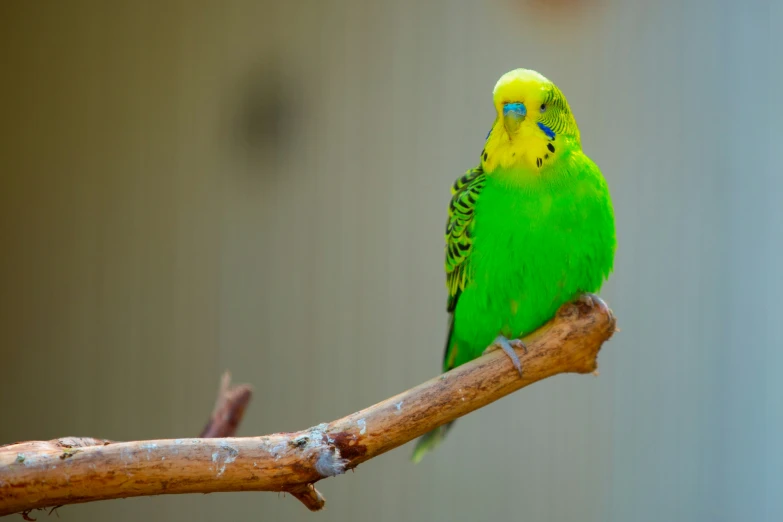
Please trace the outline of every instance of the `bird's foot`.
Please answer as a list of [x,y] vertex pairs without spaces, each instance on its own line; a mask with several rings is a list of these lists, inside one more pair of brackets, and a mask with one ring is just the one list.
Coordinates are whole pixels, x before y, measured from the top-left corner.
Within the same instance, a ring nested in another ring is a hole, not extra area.
[[527,347],[524,342],[518,339],[510,340],[501,335],[496,338],[493,342],[484,352],[485,354],[498,349],[502,349],[511,360],[521,377],[522,375],[522,366],[520,360],[515,351],[515,349],[523,349],[526,354],[528,352]]
[[590,293],[581,294],[577,300],[578,303],[583,303],[591,307],[597,307],[604,311],[608,310],[608,306],[598,295]]

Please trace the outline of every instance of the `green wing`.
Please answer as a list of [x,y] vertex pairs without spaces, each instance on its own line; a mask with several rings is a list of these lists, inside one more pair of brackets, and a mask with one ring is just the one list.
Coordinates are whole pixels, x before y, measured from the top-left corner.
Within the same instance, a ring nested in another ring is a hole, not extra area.
[[[448,332],[444,356],[444,372],[453,368],[457,347],[451,343],[454,321],[454,311],[461,292],[468,283],[470,277],[468,263],[473,241],[472,235],[475,206],[485,182],[485,174],[480,166],[469,171],[455,182],[452,188],[452,198],[449,208],[446,229],[446,253],[445,268],[447,276],[448,300],[447,309],[450,315]],[[440,444],[453,425],[452,421],[433,430],[422,436],[417,443],[412,456],[413,462],[418,462],[430,451]]]
[[472,234],[475,206],[486,180],[483,170],[480,166],[470,170],[464,175],[456,180],[452,188],[452,198],[449,206],[445,237],[446,245],[446,251],[445,270],[447,275],[446,284],[448,291],[447,311],[450,313],[449,326],[444,356],[444,371],[453,368],[453,356],[451,342],[451,338],[453,330],[453,314],[459,297],[468,282],[469,275],[468,262],[473,242]]

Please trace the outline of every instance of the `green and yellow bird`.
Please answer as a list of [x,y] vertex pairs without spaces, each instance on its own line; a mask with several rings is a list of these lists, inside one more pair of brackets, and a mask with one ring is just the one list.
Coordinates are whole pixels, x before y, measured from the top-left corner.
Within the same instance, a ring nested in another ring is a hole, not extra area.
[[[450,321],[444,357],[443,372],[481,356],[489,346],[503,348],[521,374],[522,368],[513,347],[524,347],[518,339],[534,331],[555,315],[559,307],[585,293],[597,292],[612,271],[616,242],[613,210],[608,187],[597,165],[582,151],[578,127],[564,95],[551,81],[533,70],[517,69],[504,74],[496,84],[493,95],[497,116],[481,153],[480,164],[458,179],[453,186],[446,230],[446,275]],[[441,441],[450,427],[451,422],[423,436],[417,444],[412,459],[417,462]]]

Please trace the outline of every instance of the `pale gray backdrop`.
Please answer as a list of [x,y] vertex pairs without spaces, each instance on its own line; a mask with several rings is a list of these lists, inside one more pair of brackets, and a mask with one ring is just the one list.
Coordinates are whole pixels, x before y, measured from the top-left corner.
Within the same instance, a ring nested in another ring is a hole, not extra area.
[[560,376],[536,385],[462,419],[443,448],[414,468],[408,446],[319,485],[328,499],[327,511],[312,515],[293,499],[265,493],[199,495],[122,500],[59,509],[60,520],[580,521],[775,521],[783,519],[783,397],[780,319],[783,314],[781,168],[783,5],[772,1],[399,1],[319,0],[280,2],[166,0],[131,2],[4,2],[0,8],[0,131],[0,362],[0,442],[82,434],[122,440],[196,435],[205,422],[223,369],[257,387],[241,435],[299,429],[352,412],[429,378],[438,372],[446,320],[442,235],[450,183],[476,161],[493,116],[490,93],[497,78],[512,67],[532,67],[554,80],[567,95],[581,126],[585,150],[601,165],[613,193],[620,240],[615,272],[603,292],[623,328],[600,355],[601,376]]

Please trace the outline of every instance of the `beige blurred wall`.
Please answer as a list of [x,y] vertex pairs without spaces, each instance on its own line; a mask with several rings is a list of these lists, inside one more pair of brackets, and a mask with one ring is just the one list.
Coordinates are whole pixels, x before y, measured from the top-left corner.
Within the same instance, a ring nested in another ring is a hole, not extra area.
[[[601,379],[565,376],[549,380],[462,419],[446,444],[417,468],[408,463],[409,447],[387,454],[321,486],[329,501],[327,511],[313,516],[294,500],[258,493],[135,499],[60,508],[61,520],[396,520],[689,521],[772,520],[783,508],[774,493],[783,457],[774,444],[783,427],[775,402],[781,391],[774,374],[758,370],[780,361],[777,329],[754,312],[762,300],[774,312],[779,278],[770,277],[781,246],[770,239],[782,217],[771,194],[781,193],[771,152],[782,76],[773,65],[781,40],[771,28],[783,18],[776,3],[702,3],[446,1],[158,2],[5,2],[0,8],[0,102],[0,362],[0,442],[83,434],[122,440],[195,435],[210,411],[220,374],[225,369],[257,389],[240,434],[300,429],[364,407],[438,373],[445,327],[442,232],[450,182],[475,163],[493,116],[490,95],[497,76],[518,65],[538,69],[564,89],[580,123],[585,149],[601,164],[615,196],[620,242],[616,272],[604,291],[624,327],[601,355]],[[751,322],[757,365],[744,364],[733,349],[741,331],[733,317]],[[766,87],[747,97],[736,71]],[[730,117],[739,122],[750,111],[755,125],[721,130]],[[764,247],[768,257],[740,255]]]

